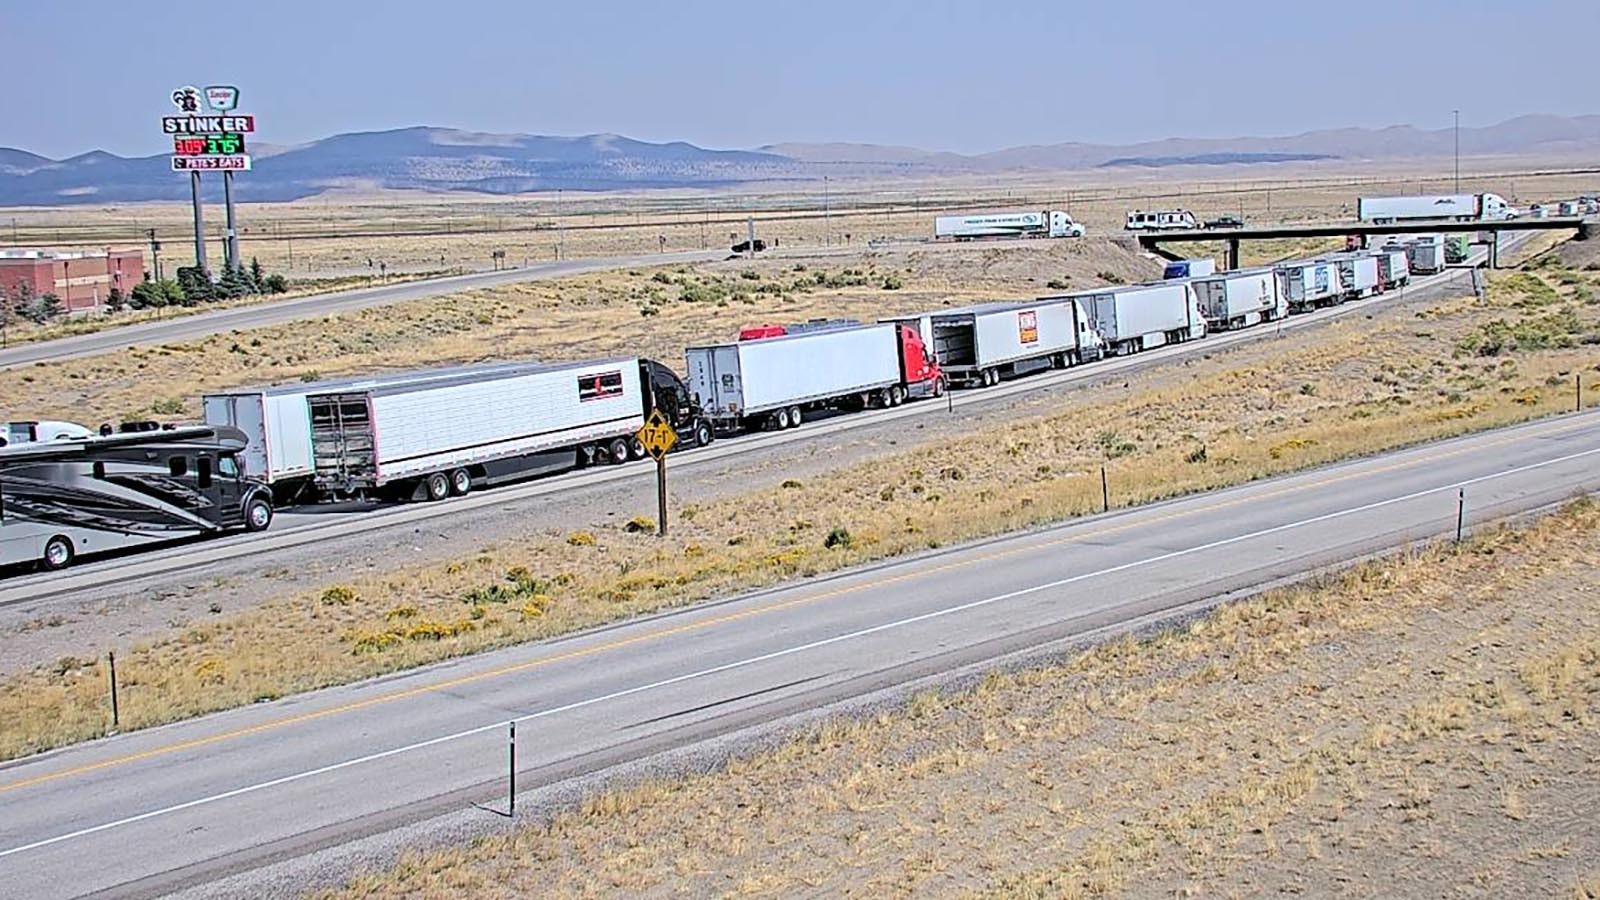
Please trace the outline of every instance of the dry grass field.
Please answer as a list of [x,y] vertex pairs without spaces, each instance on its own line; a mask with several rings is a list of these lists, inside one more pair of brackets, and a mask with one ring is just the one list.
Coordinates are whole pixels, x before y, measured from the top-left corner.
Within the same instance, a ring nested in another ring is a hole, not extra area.
[[1160,275],[1153,261],[1116,243],[1101,239],[1075,242],[898,249],[848,258],[764,259],[621,271],[479,289],[358,312],[215,336],[200,341],[135,349],[0,372],[0,420],[57,418],[94,423],[132,418],[199,418],[201,393],[226,388],[495,359],[522,358],[557,360],[638,354],[660,359],[680,371],[686,344],[731,338],[746,324],[846,315],[864,320],[989,298],[1037,296],[1050,281],[1089,288],[1108,274],[1128,282]]
[[461,848],[410,857],[390,871],[362,875],[323,899],[485,897],[1083,897],[1312,896],[1593,897],[1600,837],[1593,827],[1600,718],[1600,506],[1585,500],[1525,530],[1494,530],[1456,549],[1435,549],[1222,607],[1196,623],[1143,640],[1123,639],[1043,668],[991,676],[965,694],[920,694],[901,710],[865,720],[834,720],[798,740],[703,776],[640,785],[593,797],[572,812]]
[[[1416,164],[1223,167],[1186,167],[1172,170],[1028,173],[834,184],[825,200],[821,184],[759,185],[744,191],[594,193],[505,197],[334,194],[288,203],[248,204],[241,207],[241,254],[292,278],[374,274],[380,261],[392,272],[489,267],[496,249],[512,264],[567,258],[726,247],[732,234],[742,241],[748,216],[755,216],[759,236],[792,247],[860,246],[871,239],[919,239],[931,234],[932,217],[940,210],[1065,207],[1100,236],[1118,233],[1129,209],[1186,207],[1203,219],[1228,214],[1259,223],[1353,217],[1357,194],[1449,191],[1448,164]],[[154,203],[107,207],[0,209],[0,234],[23,246],[143,246],[147,227],[158,229],[170,265],[185,259],[192,232],[185,204]],[[1525,203],[1594,191],[1592,176],[1531,174],[1562,168],[1537,160],[1468,160],[1461,190],[1499,192]],[[219,217],[211,217],[211,254],[220,259]]]
[[[1107,383],[1076,394],[1063,410],[909,448],[885,446],[877,460],[835,467],[803,482],[776,474],[742,494],[682,509],[672,537],[664,541],[603,520],[581,530],[555,530],[530,520],[523,534],[449,563],[393,566],[174,630],[121,654],[123,728],[139,727],[475,652],[808,574],[1085,514],[1099,504],[1098,466],[1108,467],[1114,504],[1127,505],[1246,481],[1366,453],[1538,417],[1571,408],[1575,375],[1600,370],[1600,276],[1563,267],[1549,254],[1528,270],[1499,277],[1484,298],[1451,299],[1423,309],[1347,317],[1323,329],[1167,366],[1188,375],[1157,389]],[[83,653],[0,681],[0,759],[103,733],[101,647],[83,647]]]

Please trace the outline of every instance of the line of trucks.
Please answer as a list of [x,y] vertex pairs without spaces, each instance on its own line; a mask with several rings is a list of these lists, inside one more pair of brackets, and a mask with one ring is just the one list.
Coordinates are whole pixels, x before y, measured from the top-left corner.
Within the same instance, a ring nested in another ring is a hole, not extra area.
[[[792,429],[819,412],[890,408],[957,387],[986,387],[1039,370],[1064,368],[1280,319],[1291,313],[1364,297],[1405,285],[1412,271],[1405,248],[1390,246],[1225,273],[1194,266],[1186,277],[892,317],[877,322],[831,321],[747,328],[736,340],[687,347],[682,376],[654,359],[621,357],[558,363],[507,361],[220,392],[203,396],[203,430],[146,435],[98,435],[61,423],[12,424],[13,445],[0,448],[0,564],[35,559],[55,569],[79,554],[134,540],[167,539],[235,527],[265,528],[275,505],[354,497],[435,502],[509,480],[583,467],[620,464],[646,456],[634,433],[657,411],[679,434],[679,447],[702,447],[731,432]],[[161,504],[160,526],[146,530],[131,513],[112,522],[79,513],[113,502]],[[61,451],[48,468],[35,465],[52,447]],[[137,480],[162,482],[160,498]],[[70,483],[76,493],[67,501],[57,486]],[[108,529],[128,540],[106,541]]]

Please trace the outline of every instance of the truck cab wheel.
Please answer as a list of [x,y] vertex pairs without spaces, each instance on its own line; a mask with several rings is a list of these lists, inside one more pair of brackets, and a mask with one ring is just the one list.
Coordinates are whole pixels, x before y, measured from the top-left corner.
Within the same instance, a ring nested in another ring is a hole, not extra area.
[[697,447],[703,447],[709,445],[713,439],[713,431],[710,425],[705,422],[698,422],[694,430],[694,442]]
[[266,498],[258,496],[250,500],[246,505],[244,511],[244,521],[246,530],[253,532],[263,531],[270,526],[273,516],[273,510],[270,503]]
[[630,439],[617,438],[610,442],[607,449],[608,456],[612,465],[619,465],[627,461],[630,455]]
[[451,491],[458,496],[467,495],[472,489],[472,480],[470,472],[464,468],[459,468],[450,473]]
[[891,406],[900,406],[905,401],[905,392],[903,387],[896,385],[891,387],[889,397]]
[[70,565],[75,555],[75,551],[70,539],[64,536],[58,535],[52,537],[46,542],[41,559],[41,564],[46,570],[55,571],[63,569]]
[[450,480],[444,472],[435,472],[427,476],[425,480],[426,497],[430,501],[440,501],[446,499],[450,494]]
[[943,396],[946,389],[946,383],[944,377],[935,379],[932,389],[932,396],[936,398]]

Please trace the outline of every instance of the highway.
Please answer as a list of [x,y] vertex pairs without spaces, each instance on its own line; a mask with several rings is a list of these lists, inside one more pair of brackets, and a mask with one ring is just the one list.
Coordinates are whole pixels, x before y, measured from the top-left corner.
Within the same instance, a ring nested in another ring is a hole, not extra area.
[[[653,466],[636,464],[582,471],[489,490],[437,504],[411,504],[345,512],[281,513],[273,527],[265,533],[230,535],[203,542],[182,544],[119,557],[83,561],[67,572],[17,575],[0,581],[0,608],[178,572],[194,573],[202,566],[316,544],[326,547],[341,537],[447,519],[484,507],[507,505],[599,484],[629,481],[653,491]],[[831,416],[785,432],[751,434],[718,441],[708,448],[674,454],[669,465],[674,478],[691,477],[698,470],[713,470],[746,452],[816,441],[846,431],[1000,402],[1019,395],[1104,379],[1120,379],[1147,368],[1190,356],[1273,338],[1276,334],[1321,326],[1340,317],[1364,314],[1383,303],[1470,290],[1470,269],[1452,269],[1436,275],[1416,278],[1402,293],[1375,297],[1289,318],[1280,324],[1213,334],[1204,339],[1009,382],[995,388],[952,392],[947,401],[918,401],[895,409]]]
[[1464,491],[1467,526],[1600,491],[1600,410],[1560,417],[864,568],[576,635],[75,746],[0,768],[0,883],[9,896],[50,899],[114,889],[117,895],[146,896],[291,858],[368,833],[494,801],[504,790],[506,722],[518,722],[519,785],[528,790],[1008,653],[1185,611],[1219,596],[1455,531],[1458,491]]
[[706,261],[723,258],[727,251],[691,251],[591,258],[537,264],[525,267],[406,282],[260,303],[105,329],[97,332],[20,345],[0,351],[0,370],[45,361],[58,361],[96,355],[128,348],[195,340],[223,332],[264,327],[292,321],[349,312],[472,289],[526,281],[537,281],[618,268]]

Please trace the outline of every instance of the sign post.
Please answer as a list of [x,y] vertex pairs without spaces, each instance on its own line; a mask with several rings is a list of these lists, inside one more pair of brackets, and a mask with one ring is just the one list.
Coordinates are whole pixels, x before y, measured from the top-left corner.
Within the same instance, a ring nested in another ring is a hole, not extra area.
[[664,537],[667,532],[667,506],[666,455],[677,442],[677,434],[658,409],[651,412],[635,436],[656,462],[658,499],[658,535]]

